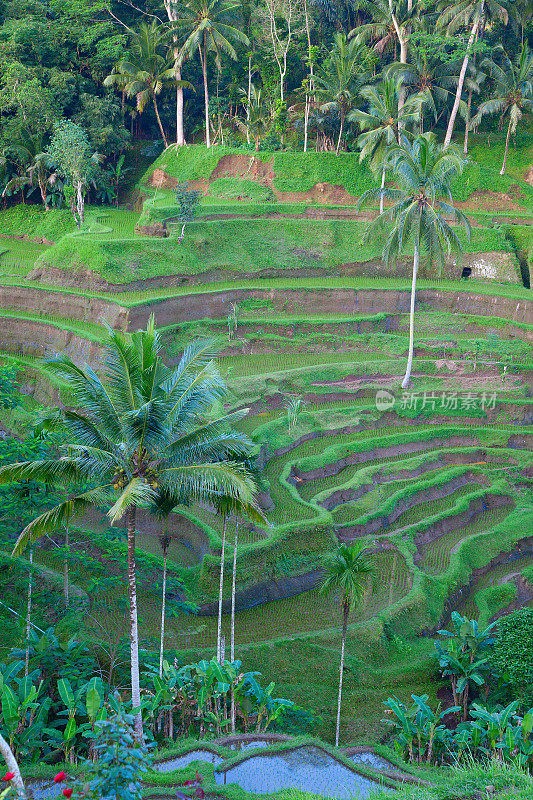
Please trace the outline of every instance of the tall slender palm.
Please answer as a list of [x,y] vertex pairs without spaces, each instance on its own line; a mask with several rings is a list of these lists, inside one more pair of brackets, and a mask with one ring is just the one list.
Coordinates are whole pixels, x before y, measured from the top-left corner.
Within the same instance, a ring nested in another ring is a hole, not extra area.
[[267,135],[272,125],[272,117],[268,103],[261,89],[257,89],[253,83],[248,91],[240,90],[242,99],[246,112],[246,119],[243,120],[235,116],[235,125],[246,135],[249,142],[250,137],[255,141],[255,151],[259,150],[261,138]]
[[[424,111],[430,111],[436,123],[440,112],[442,113],[459,80],[459,61],[443,61],[437,56],[432,58],[429,52],[417,50],[407,64],[393,63],[387,70],[387,74],[397,79],[401,86],[406,88],[409,93],[424,93],[425,97]],[[479,85],[471,75],[466,75],[464,86],[471,91],[479,91]],[[423,125],[424,113],[420,117],[420,133],[423,133]]]
[[[245,436],[232,430],[231,424],[242,417],[242,412],[205,420],[213,405],[224,400],[226,389],[213,360],[214,352],[213,342],[205,340],[188,345],[179,364],[170,370],[161,360],[161,343],[152,317],[145,331],[129,334],[109,330],[102,381],[90,367],[80,368],[65,356],[57,356],[47,366],[70,387],[74,406],[84,412],[64,410],[61,421],[63,430],[70,442],[61,458],[13,464],[0,469],[0,484],[32,479],[57,485],[92,484],[93,488],[71,497],[38,517],[22,531],[14,550],[15,555],[64,522],[94,506],[109,507],[108,516],[113,523],[126,515],[129,607],[130,611],[132,703],[136,709],[140,706],[137,605],[135,554],[137,507],[149,508],[160,493],[164,494],[174,506],[186,501],[201,502],[216,492],[254,505],[255,485],[247,472],[236,460],[247,452],[249,443]],[[139,712],[136,717],[136,731],[142,737],[142,720]]]
[[209,121],[209,98],[207,62],[209,52],[214,52],[219,67],[223,53],[236,61],[237,55],[232,42],[238,42],[245,45],[249,45],[249,39],[244,33],[227,22],[228,14],[239,6],[222,0],[186,0],[181,9],[180,16],[175,22],[175,26],[183,28],[189,32],[186,40],[181,49],[181,56],[192,55],[197,51],[199,55],[203,77],[206,137],[206,146],[210,148],[211,144]]
[[360,206],[370,199],[383,196],[395,203],[375,219],[367,231],[365,237],[383,236],[384,229],[389,228],[382,255],[387,264],[396,260],[408,244],[414,248],[414,252],[410,306],[410,326],[408,363],[401,387],[408,388],[412,367],[414,344],[414,319],[416,284],[421,250],[425,251],[430,263],[438,261],[442,269],[446,257],[452,250],[461,251],[462,247],[456,233],[445,217],[452,216],[456,224],[464,224],[470,236],[470,225],[466,215],[454,208],[450,187],[461,173],[466,162],[456,149],[440,147],[433,133],[419,135],[411,144],[404,136],[400,145],[391,146],[387,158],[396,178],[398,189],[387,188],[370,190],[361,197]]
[[364,595],[368,577],[373,571],[373,566],[364,547],[358,541],[351,544],[340,543],[337,548],[326,556],[324,560],[324,567],[325,575],[320,591],[325,594],[332,591],[340,593],[342,609],[342,636],[336,730],[336,747],[339,743],[340,721],[345,647],[349,614]]
[[[248,503],[237,500],[230,496],[215,496],[211,497],[211,502],[215,509],[218,515],[222,515],[223,521],[223,527],[220,569],[217,635],[217,660],[220,661],[221,657],[223,592],[225,567],[225,558],[227,523],[229,517],[233,516],[237,519],[239,515],[245,516],[254,521],[260,524],[265,524],[266,520],[262,513],[256,507]],[[243,465],[251,475],[250,468],[250,461],[245,461]]]
[[445,0],[442,1],[443,11],[438,21],[438,26],[445,29],[449,36],[455,35],[460,28],[470,26],[470,32],[463,61],[460,72],[455,96],[444,141],[444,147],[448,147],[451,142],[456,118],[462,98],[463,89],[469,63],[472,57],[475,42],[488,19],[498,20],[507,25],[509,18],[509,6],[512,0],[454,0],[451,4]]
[[329,58],[315,77],[316,96],[323,101],[320,107],[324,111],[338,110],[340,118],[340,125],[336,151],[338,155],[342,140],[345,122],[347,115],[354,103],[361,87],[366,83],[369,76],[368,69],[368,54],[364,45],[359,44],[354,40],[348,41],[344,34],[337,33],[334,38],[334,46]]
[[409,0],[357,0],[353,5],[368,14],[372,21],[359,26],[350,32],[350,36],[362,42],[372,41],[375,52],[381,55],[392,51],[395,61],[398,54],[398,44],[400,47],[400,61],[404,63],[407,61],[407,54],[408,32],[410,28],[418,26],[417,18],[418,14],[417,4]]
[[137,102],[137,109],[140,114],[149,102],[153,103],[157,121],[163,140],[165,148],[168,147],[168,141],[160,118],[157,99],[166,81],[175,80],[178,86],[192,86],[186,81],[176,81],[176,68],[168,58],[167,31],[154,20],[149,24],[142,22],[137,31],[130,30],[132,41],[132,54],[130,58],[122,59],[114,68],[112,72],[104,81],[104,86],[116,86],[125,92],[128,97],[135,97]]
[[7,185],[5,190],[9,191],[10,185],[23,184],[33,186],[37,184],[44,207],[48,212],[47,186],[50,179],[50,171],[47,165],[48,157],[45,151],[45,138],[43,134],[32,134],[25,129],[21,129],[17,140],[10,142],[3,150],[3,155],[16,161],[23,168],[23,173],[18,180],[14,178]]
[[[381,174],[381,188],[385,187],[386,167],[386,151],[391,145],[400,143],[401,130],[405,131],[407,124],[418,121],[425,98],[422,94],[412,95],[403,106],[399,108],[399,95],[396,81],[387,78],[383,83],[375,87],[371,86],[363,87],[360,92],[360,96],[368,103],[369,107],[368,113],[355,108],[347,117],[348,121],[358,123],[362,131],[357,143],[361,151],[360,156],[360,162],[369,157],[371,168],[375,171],[379,170]],[[383,193],[380,198],[380,213],[383,213],[384,203]]]
[[471,127],[476,128],[484,115],[499,114],[499,128],[503,127],[506,117],[509,117],[503,163],[499,174],[504,175],[506,167],[510,137],[516,130],[524,112],[533,112],[533,54],[527,43],[512,61],[502,46],[496,48],[495,53],[498,60],[491,58],[483,60],[481,67],[489,74],[493,81],[493,90],[490,98],[480,105],[476,116],[472,119]]

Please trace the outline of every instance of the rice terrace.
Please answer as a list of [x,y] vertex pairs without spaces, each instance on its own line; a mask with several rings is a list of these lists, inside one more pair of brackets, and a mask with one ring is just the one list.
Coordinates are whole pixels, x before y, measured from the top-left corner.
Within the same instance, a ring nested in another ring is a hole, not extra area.
[[234,0],[71,0],[5,0],[0,6],[0,646],[0,799],[142,800],[314,800],[527,800],[533,796],[533,43],[532,0]]

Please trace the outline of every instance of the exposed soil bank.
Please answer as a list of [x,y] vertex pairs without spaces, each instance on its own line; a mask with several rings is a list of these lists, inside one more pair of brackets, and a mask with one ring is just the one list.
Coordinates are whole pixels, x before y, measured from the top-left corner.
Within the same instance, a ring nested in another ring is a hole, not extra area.
[[80,294],[75,294],[52,290],[42,290],[33,287],[0,285],[0,306],[4,309],[12,309],[22,314],[41,314],[44,318],[48,315],[68,319],[72,319],[102,324],[106,322],[115,329],[126,330],[128,323],[128,310],[118,304]]
[[504,495],[496,495],[488,494],[483,497],[471,501],[468,507],[464,512],[449,516],[432,525],[428,528],[415,539],[415,545],[417,549],[417,553],[414,559],[416,564],[422,557],[425,546],[440,538],[449,532],[454,531],[467,525],[475,518],[487,511],[499,508],[507,507],[511,510],[515,507],[511,497]]
[[[150,300],[131,309],[122,307],[117,292],[117,303],[78,294],[20,286],[0,286],[0,305],[4,308],[35,314],[37,308],[42,314],[94,322],[101,324],[105,322],[117,329],[126,330],[128,325],[134,329],[145,326],[151,312],[155,313],[159,327],[165,327],[193,320],[226,318],[233,303],[240,303],[245,299],[265,300],[265,306],[278,316],[290,315],[304,315],[327,316],[371,314],[404,314],[408,312],[410,295],[409,290],[341,288],[238,288]],[[475,290],[462,292],[454,290],[420,289],[417,294],[417,310],[447,311],[453,313],[505,318],[511,321],[533,324],[533,301],[526,299],[510,298],[498,295],[476,294]],[[533,331],[528,338],[533,339]]]
[[[184,286],[194,286],[236,280],[337,277],[400,278],[410,278],[412,269],[409,259],[399,259],[393,271],[380,258],[342,263],[329,267],[309,264],[298,268],[268,268],[259,270],[239,271],[222,268],[215,268],[192,274],[187,272],[132,281],[122,284],[110,283],[98,273],[87,269],[63,270],[45,265],[35,267],[28,275],[29,279],[48,285],[77,288],[93,292],[121,291],[126,292],[147,291]],[[459,280],[466,268],[471,280],[491,281],[522,285],[520,268],[515,254],[497,251],[464,254],[460,262],[455,258],[448,259],[440,277],[450,280]],[[437,269],[422,263],[419,273],[420,278],[430,280],[437,277]]]
[[[395,481],[419,477],[425,473],[450,466],[463,465],[486,459],[486,451],[480,450],[476,452],[458,453],[444,453],[432,461],[428,461],[417,467],[412,469],[399,470],[395,473],[384,474],[377,472],[372,475],[372,484],[364,484],[353,489],[348,487],[344,489],[334,491],[323,500],[319,502],[320,506],[328,510],[332,510],[340,505],[357,500],[365,494],[374,489],[378,485]],[[458,486],[452,489],[450,484],[455,483],[456,479],[437,488],[443,492],[442,497],[452,493]],[[475,481],[475,476],[469,472],[460,477],[465,479],[461,485]],[[412,495],[414,502],[406,508],[424,501],[421,493]],[[388,519],[392,522],[400,514],[396,514],[394,518],[383,516],[382,520]],[[437,497],[425,498],[431,500]]]
[[[358,204],[358,198],[348,193],[344,186],[327,183],[317,183],[308,190],[295,192],[280,191],[275,185],[275,174],[273,168],[273,161],[264,162],[257,156],[245,154],[229,154],[222,157],[208,179],[190,182],[191,187],[205,194],[209,191],[210,183],[219,178],[232,178],[236,180],[250,180],[271,189],[278,200],[291,203],[302,202],[332,205],[354,206]],[[494,192],[490,190],[481,190],[475,193],[465,202],[454,203],[456,206],[467,210],[496,210],[500,213],[526,211],[525,207],[516,201],[522,201],[519,184],[512,184],[508,194]],[[153,172],[149,180],[150,186],[168,189],[175,188],[180,181],[158,167]],[[246,199],[243,192],[243,197],[237,199]]]
[[26,320],[0,316],[0,350],[19,356],[42,357],[50,357],[60,353],[64,353],[78,363],[86,362],[97,367],[102,360],[103,352],[101,345],[82,337],[70,331],[40,321]]
[[[407,290],[340,288],[261,288],[245,289],[239,288],[160,299],[132,308],[130,312],[130,327],[137,328],[144,327],[150,314],[155,313],[159,326],[170,326],[177,323],[208,318],[219,319],[226,318],[233,305],[248,299],[264,300],[276,315],[302,315],[331,316],[386,313],[408,313],[411,293]],[[533,302],[526,299],[518,299],[495,295],[476,294],[475,290],[466,292],[450,290],[420,289],[417,294],[417,310],[432,310],[463,314],[500,317],[514,321],[533,324]]]
[[473,570],[469,582],[451,594],[448,598],[445,604],[445,610],[440,620],[435,627],[426,633],[433,637],[439,629],[447,628],[451,619],[451,615],[454,610],[460,610],[463,605],[468,599],[475,585],[479,579],[485,576],[496,567],[507,563],[518,562],[523,558],[529,557],[533,556],[533,537],[528,537],[519,541],[513,549],[509,551],[504,551],[500,553],[485,566]]
[[[322,578],[322,572],[319,568],[306,574],[286,577],[274,578],[254,585],[237,592],[235,600],[236,611],[242,611],[273,601],[286,599],[314,588]],[[207,616],[215,616],[218,612],[218,601],[201,606],[197,614]],[[231,598],[223,600],[223,613],[231,613]]]
[[452,436],[444,439],[437,437],[422,441],[415,441],[381,447],[374,447],[366,450],[355,452],[344,458],[309,471],[302,471],[296,466],[292,465],[290,477],[296,485],[302,481],[306,482],[333,476],[338,474],[347,467],[357,464],[363,464],[370,461],[379,461],[404,455],[409,455],[444,448],[450,448],[475,446],[479,443],[476,436]]

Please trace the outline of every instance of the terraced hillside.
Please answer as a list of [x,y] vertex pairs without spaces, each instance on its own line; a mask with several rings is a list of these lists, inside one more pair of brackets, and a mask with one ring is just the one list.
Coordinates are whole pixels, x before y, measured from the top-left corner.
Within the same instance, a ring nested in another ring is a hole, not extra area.
[[[533,300],[513,243],[516,230],[529,232],[531,188],[514,177],[502,189],[501,207],[494,213],[479,208],[485,174],[472,170],[456,193],[464,207],[478,205],[473,236],[463,265],[451,264],[441,278],[428,269],[418,285],[415,364],[408,394],[399,389],[408,346],[409,264],[387,274],[379,259],[379,249],[364,251],[359,237],[368,219],[356,216],[353,201],[371,179],[358,167],[349,172],[318,173],[316,158],[303,165],[296,192],[284,154],[245,163],[237,176],[235,153],[193,149],[178,158],[165,153],[138,188],[145,204],[136,211],[90,211],[86,231],[59,236],[35,258],[0,260],[0,349],[19,368],[36,403],[69,402],[38,359],[61,350],[98,368],[105,323],[123,330],[139,328],[153,312],[164,335],[168,361],[177,360],[184,343],[194,336],[215,335],[220,339],[222,368],[232,392],[232,408],[250,408],[241,426],[256,441],[264,469],[263,503],[270,525],[261,528],[242,521],[238,530],[236,643],[248,666],[276,677],[279,691],[324,716],[323,736],[330,736],[338,659],[340,609],[337,597],[318,595],[322,555],[338,540],[364,539],[377,565],[361,606],[350,618],[346,690],[343,701],[343,738],[358,741],[382,735],[381,702],[388,691],[401,697],[432,690],[427,681],[431,643],[423,634],[434,629],[455,608],[486,619],[533,598],[530,568],[533,557],[533,358]],[[209,508],[189,509],[172,521],[172,575],[184,585],[171,592],[199,606],[199,616],[178,616],[169,622],[167,647],[199,654],[214,646],[222,525]],[[172,221],[176,214],[171,183],[189,179],[205,192],[199,220],[189,226],[182,245]],[[146,647],[154,646],[161,603],[153,580],[142,581],[142,634]],[[149,553],[148,573],[160,564],[153,526],[142,520],[139,545]],[[233,552],[226,550],[225,612],[229,609]],[[296,420],[286,414],[289,399],[302,399]],[[45,549],[37,557],[50,568],[56,566],[54,552]],[[464,264],[470,264],[470,278],[459,280]],[[99,520],[86,521],[87,530],[98,530]],[[81,568],[75,580],[85,588]]]

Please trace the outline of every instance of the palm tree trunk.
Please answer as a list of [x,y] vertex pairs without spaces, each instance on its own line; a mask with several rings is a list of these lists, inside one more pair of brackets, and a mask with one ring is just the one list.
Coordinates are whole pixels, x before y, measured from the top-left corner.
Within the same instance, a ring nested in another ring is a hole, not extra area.
[[409,341],[409,351],[406,372],[402,384],[402,388],[407,388],[409,384],[411,375],[414,347],[414,321],[415,305],[416,285],[419,262],[419,240],[415,237],[411,295],[410,302],[410,318]]
[[48,211],[50,210],[47,200],[46,195],[46,185],[43,176],[39,174],[38,180],[41,197],[45,210]]
[[11,785],[14,787],[19,798],[27,798],[27,794],[20,771],[18,764],[12,751],[8,743],[0,733],[0,752],[6,764],[8,771],[14,773],[14,777],[11,781]]
[[29,667],[30,635],[31,623],[32,596],[33,576],[33,548],[31,548],[29,556],[30,564],[30,568],[28,576],[27,606],[26,619],[26,642],[25,665],[25,677],[28,677]]
[[211,144],[209,122],[209,99],[208,88],[207,65],[207,54],[204,39],[204,51],[199,45],[199,50],[202,70],[204,89],[204,107],[205,119],[206,141],[206,147],[210,148]]
[[482,1],[476,14],[468,42],[465,55],[461,69],[454,102],[452,109],[444,142],[444,147],[447,148],[450,144],[452,138],[455,121],[459,109],[464,82],[474,41],[477,35],[483,11],[484,4]]
[[470,122],[471,116],[472,94],[472,89],[470,88],[469,90],[467,108],[467,115],[465,123],[465,128],[463,149],[464,155],[467,156],[468,154],[468,145]]
[[168,146],[168,142],[163,128],[158,109],[157,100],[154,92],[153,99],[154,109],[159,127],[164,143],[165,150]]
[[343,624],[342,633],[341,656],[340,663],[339,686],[337,711],[336,732],[336,737],[335,746],[338,747],[339,743],[342,693],[343,675],[344,662],[345,644],[347,632],[347,627],[349,611],[349,605],[347,599],[344,597],[343,604]]
[[226,534],[226,516],[224,513],[223,522],[223,529],[222,546],[221,559],[220,574],[219,595],[218,614],[217,637],[217,661],[220,662],[221,656],[221,632],[222,610],[223,583],[224,579],[225,544]]
[[[385,155],[384,153],[384,158],[382,172],[382,176],[381,189],[383,190],[385,186],[386,173],[385,160]],[[383,191],[380,197],[380,214],[383,214],[384,210],[384,196]]]
[[339,153],[342,137],[344,125],[344,115],[341,110],[341,115],[339,135],[337,145],[336,151],[336,155],[340,154]]
[[236,521],[233,560],[232,590],[231,603],[231,622],[230,645],[230,659],[233,664],[235,658],[235,606],[236,584],[237,547],[238,539],[238,518]]
[[[130,623],[131,682],[131,696],[133,708],[139,708],[141,701],[140,694],[139,656],[136,579],[136,564],[135,555],[136,533],[135,526],[136,506],[129,506],[127,514],[127,544],[128,566],[128,588]],[[141,716],[140,708],[135,717],[135,731],[138,739],[142,740],[143,734],[142,714]]]
[[[186,144],[184,132],[184,99],[183,88],[178,86],[176,96],[176,144],[179,146],[183,146]],[[176,80],[181,80],[181,68],[176,70]]]
[[65,548],[66,552],[64,562],[64,600],[67,608],[69,604],[69,578],[68,559],[69,537],[69,529],[67,524],[65,535]]
[[509,144],[512,126],[512,119],[510,119],[507,133],[505,149],[504,156],[503,164],[500,171],[500,175],[504,175],[505,173],[508,154]]
[[167,534],[167,530],[165,525],[165,534],[160,540],[163,553],[163,570],[162,593],[162,608],[161,619],[160,642],[159,676],[162,679],[163,667],[164,645],[165,625],[166,603],[167,562],[168,549],[170,540]]

